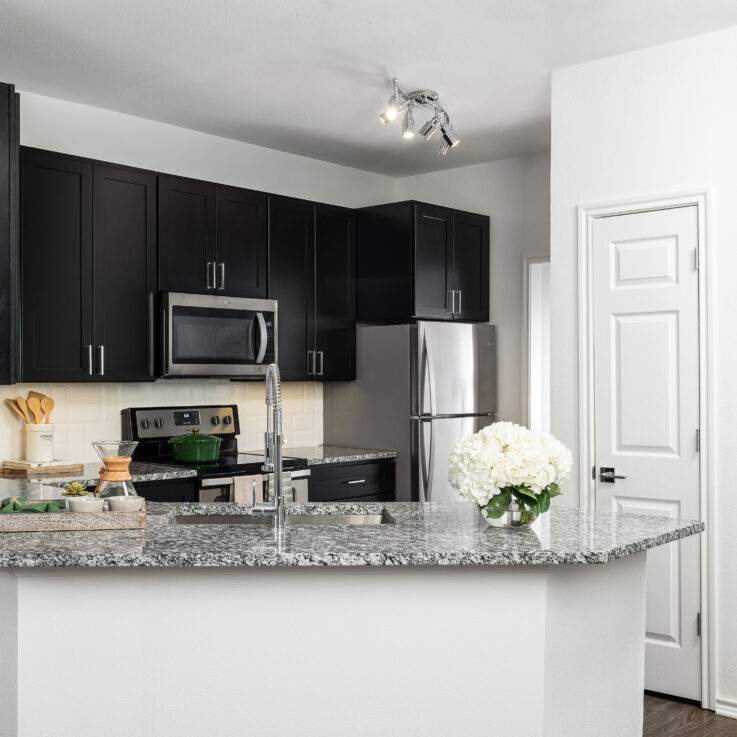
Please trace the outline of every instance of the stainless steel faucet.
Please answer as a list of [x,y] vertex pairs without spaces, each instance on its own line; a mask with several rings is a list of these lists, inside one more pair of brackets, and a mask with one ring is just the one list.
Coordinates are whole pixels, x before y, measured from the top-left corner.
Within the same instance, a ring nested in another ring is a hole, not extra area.
[[277,533],[281,537],[285,526],[285,506],[282,485],[282,446],[283,442],[280,373],[277,364],[270,364],[267,369],[266,380],[265,400],[267,407],[267,428],[265,434],[265,457],[262,469],[267,473],[273,474],[274,482],[274,496],[271,503],[254,504],[254,512],[274,514]]

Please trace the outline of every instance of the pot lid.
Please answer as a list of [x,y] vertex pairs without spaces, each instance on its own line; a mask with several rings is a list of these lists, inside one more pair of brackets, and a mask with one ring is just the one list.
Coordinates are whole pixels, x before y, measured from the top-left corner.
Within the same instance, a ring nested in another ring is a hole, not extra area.
[[190,434],[177,436],[169,438],[168,442],[174,445],[211,445],[215,443],[219,444],[221,439],[211,435],[205,434],[199,435],[200,431],[199,428],[193,428]]

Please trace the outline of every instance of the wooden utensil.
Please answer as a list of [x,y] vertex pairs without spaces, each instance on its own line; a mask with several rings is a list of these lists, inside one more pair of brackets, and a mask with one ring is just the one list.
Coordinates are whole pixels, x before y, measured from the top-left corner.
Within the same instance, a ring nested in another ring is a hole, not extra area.
[[6,397],[5,402],[19,417],[25,421],[26,419],[25,417],[14,400],[7,398]]
[[26,402],[24,398],[19,396],[15,399],[17,405],[25,419],[27,424],[32,424],[30,417],[28,413],[28,410]]
[[50,415],[54,408],[55,404],[54,400],[48,396],[44,396],[40,401],[41,410],[45,415],[45,423],[49,425],[49,419]]
[[27,402],[27,406],[34,418],[36,424],[41,424],[43,418],[43,414],[41,407],[41,402],[36,396],[30,396]]

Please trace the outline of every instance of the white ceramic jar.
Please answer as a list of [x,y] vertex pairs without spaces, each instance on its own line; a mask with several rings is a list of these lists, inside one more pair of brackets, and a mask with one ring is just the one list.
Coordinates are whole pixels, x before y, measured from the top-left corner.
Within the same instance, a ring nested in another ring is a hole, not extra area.
[[25,427],[26,448],[25,459],[32,462],[46,462],[55,460],[54,451],[54,424],[26,424]]

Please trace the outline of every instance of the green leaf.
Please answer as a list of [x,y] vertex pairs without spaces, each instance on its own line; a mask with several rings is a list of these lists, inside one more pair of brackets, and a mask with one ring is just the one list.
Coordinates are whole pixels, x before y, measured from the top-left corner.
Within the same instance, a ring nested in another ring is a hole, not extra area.
[[550,507],[550,496],[548,490],[543,490],[539,496],[539,510],[538,514],[544,513],[548,511]]
[[507,509],[495,509],[487,507],[484,510],[487,518],[496,519],[500,519],[505,513]]
[[493,496],[487,505],[492,508],[507,508],[511,502],[512,496],[510,492],[506,490],[502,490],[501,492]]
[[516,490],[512,492],[515,497],[523,509],[530,507],[529,508],[537,514],[537,498],[533,496],[532,498],[526,495],[522,494]]
[[557,496],[562,495],[559,485],[556,483],[551,483],[547,488],[548,493],[550,498],[556,497]]
[[530,490],[523,486],[517,486],[512,488],[525,497],[529,497],[533,503],[537,501],[537,497],[534,492],[530,491]]

